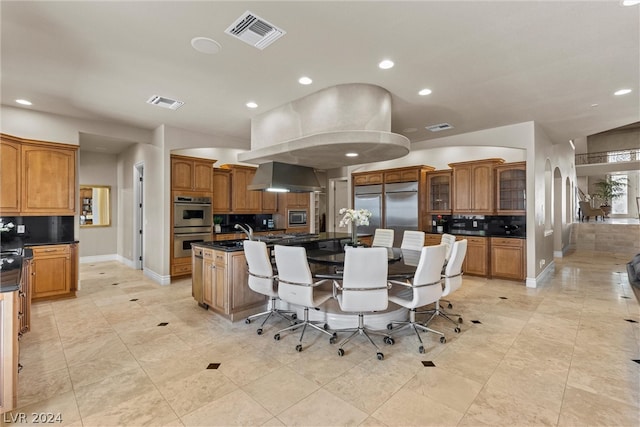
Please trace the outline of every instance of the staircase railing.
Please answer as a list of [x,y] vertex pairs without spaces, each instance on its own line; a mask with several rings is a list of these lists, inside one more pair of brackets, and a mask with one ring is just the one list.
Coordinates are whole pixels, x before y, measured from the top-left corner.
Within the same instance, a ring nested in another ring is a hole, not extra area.
[[590,164],[600,164],[624,162],[636,161],[640,160],[640,149],[624,149],[620,150],[601,152],[577,154],[575,156],[575,162],[576,166]]

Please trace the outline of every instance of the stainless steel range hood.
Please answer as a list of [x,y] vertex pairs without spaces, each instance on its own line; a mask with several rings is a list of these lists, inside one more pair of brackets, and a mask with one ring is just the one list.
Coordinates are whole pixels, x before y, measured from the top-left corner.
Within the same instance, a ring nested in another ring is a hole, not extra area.
[[309,192],[320,191],[321,187],[313,168],[298,165],[276,162],[260,163],[252,182],[247,188],[251,190],[300,192]]

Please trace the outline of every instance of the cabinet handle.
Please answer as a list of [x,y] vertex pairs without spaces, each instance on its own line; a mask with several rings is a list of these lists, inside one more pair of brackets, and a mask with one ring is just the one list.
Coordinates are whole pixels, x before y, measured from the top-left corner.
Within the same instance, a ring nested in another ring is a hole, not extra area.
[[53,252],[57,250],[55,249],[48,249],[44,250],[44,252]]

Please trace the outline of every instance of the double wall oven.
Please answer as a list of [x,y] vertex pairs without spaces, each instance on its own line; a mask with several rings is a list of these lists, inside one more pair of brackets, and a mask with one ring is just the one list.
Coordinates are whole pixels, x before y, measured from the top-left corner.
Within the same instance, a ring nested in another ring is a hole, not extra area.
[[191,257],[191,244],[211,240],[213,224],[211,197],[175,196],[173,203],[174,231],[174,258],[187,257]]

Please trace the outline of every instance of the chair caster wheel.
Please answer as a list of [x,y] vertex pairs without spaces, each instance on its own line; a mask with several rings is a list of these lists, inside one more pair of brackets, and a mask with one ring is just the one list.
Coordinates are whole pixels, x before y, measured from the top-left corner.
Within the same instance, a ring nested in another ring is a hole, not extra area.
[[463,320],[460,316],[458,319],[458,323],[462,324],[463,322]]
[[393,338],[388,336],[384,337],[384,342],[389,345],[393,345],[395,343]]
[[344,354],[344,350],[341,348],[339,348],[337,354],[338,352],[338,356],[342,357]]
[[329,343],[331,344],[335,344],[336,340],[336,337],[332,337],[329,339]]
[[300,344],[298,344],[295,349],[296,349],[297,352],[301,352],[302,350],[302,345]]
[[297,319],[297,315],[298,314],[294,313],[292,315],[291,313],[291,317],[293,320]]
[[457,326],[454,330],[455,333],[460,333],[461,329],[458,327]]
[[329,325],[325,323],[323,326],[323,329],[326,331],[330,330],[329,329]]
[[280,339],[280,334],[275,334],[274,336],[274,340],[279,341]]
[[450,303],[448,303],[447,307],[448,309],[452,309],[453,307],[454,306]]
[[258,335],[262,335],[263,331],[262,327],[261,329],[260,327],[259,330],[258,328],[256,332],[257,334]]
[[245,324],[250,324],[251,323],[251,319],[247,318],[245,321]]
[[379,352],[377,354],[377,359],[379,360],[383,360],[384,358],[384,357],[383,353]]
[[440,339],[440,343],[444,344],[445,342],[446,344],[446,339],[443,335]]
[[420,346],[418,349],[418,350],[420,354],[424,354],[425,352],[425,350],[423,346]]
[[387,324],[387,328],[388,330],[392,330],[393,329],[393,325],[394,324],[391,323]]

